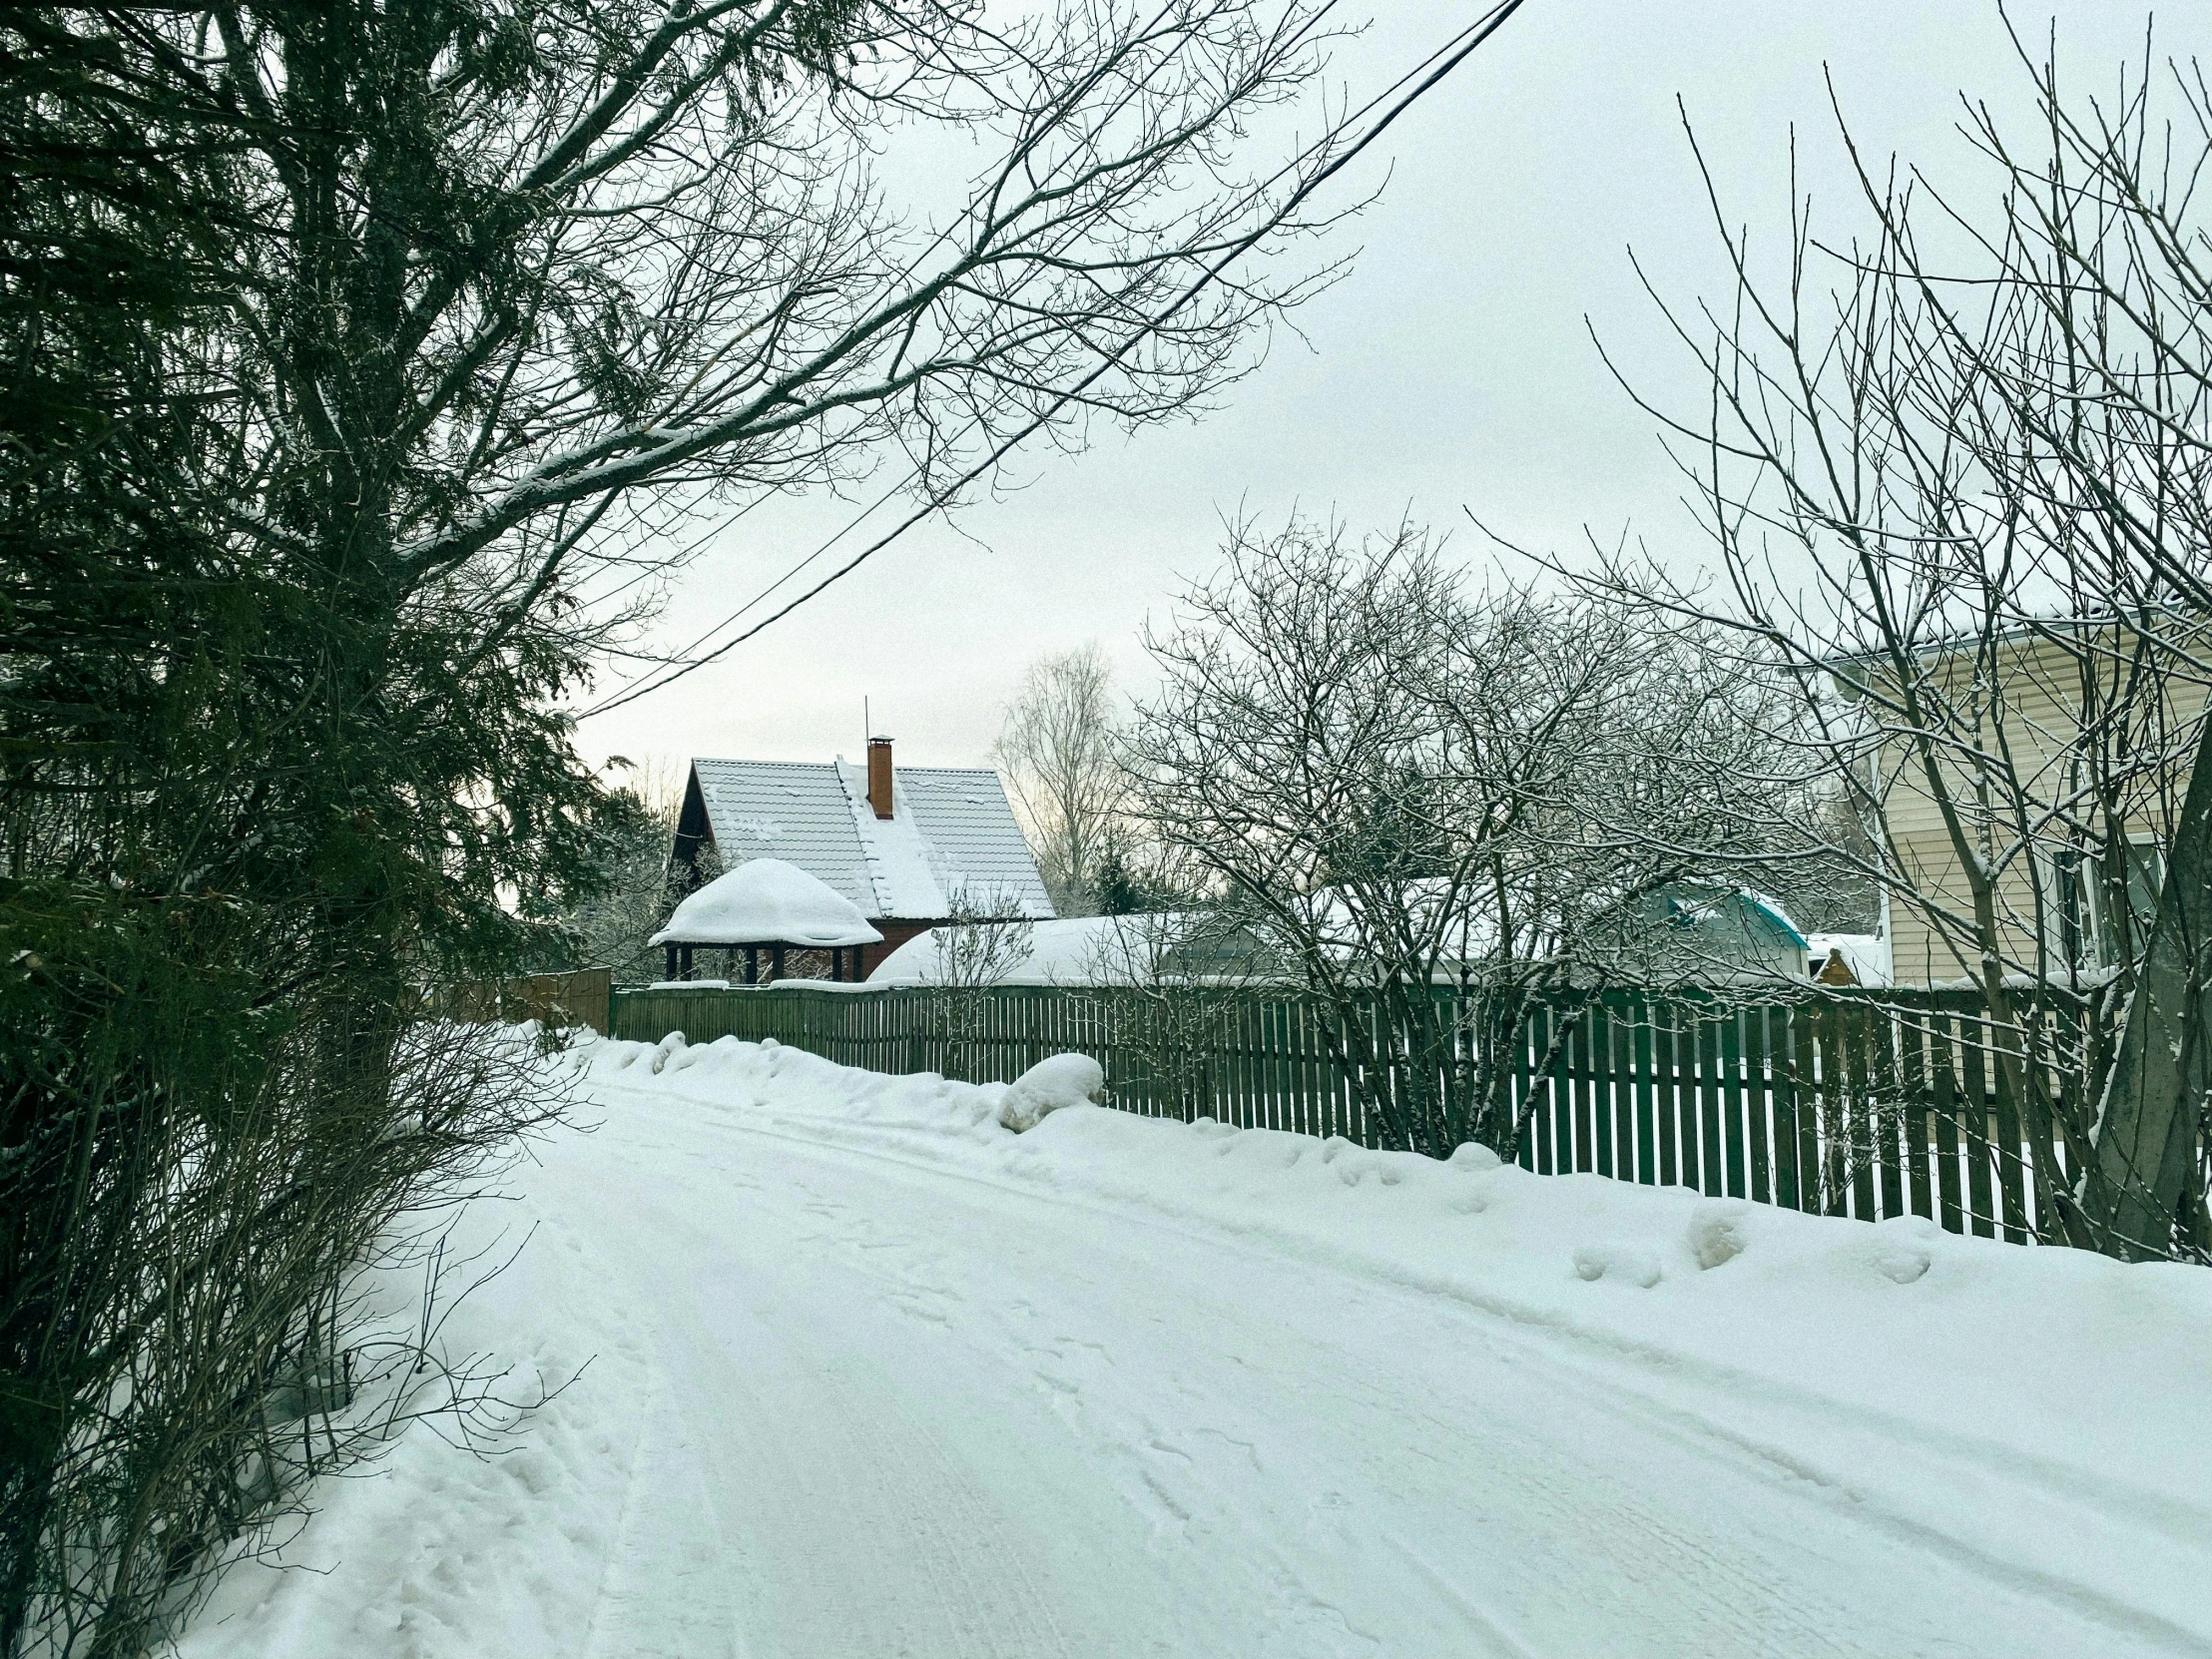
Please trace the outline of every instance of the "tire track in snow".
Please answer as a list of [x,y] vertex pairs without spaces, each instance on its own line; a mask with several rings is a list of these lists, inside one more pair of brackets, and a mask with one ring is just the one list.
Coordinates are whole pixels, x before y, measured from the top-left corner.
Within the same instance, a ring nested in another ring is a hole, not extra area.
[[745,1649],[726,1592],[730,1565],[716,1508],[677,1420],[668,1408],[663,1378],[655,1367],[641,1413],[621,1513],[583,1643],[583,1659],[740,1659]]
[[1464,1617],[1470,1634],[1481,1643],[1482,1651],[1493,1659],[1543,1659],[1534,1649],[1527,1645],[1395,1533],[1386,1531],[1382,1534],[1382,1540],[1407,1561],[1432,1588]]
[[[1204,1301],[1204,1293],[1231,1268],[1256,1283],[1293,1276],[1316,1297],[1392,1310],[1399,1322],[1441,1319],[1468,1332],[1493,1362],[1527,1373],[1553,1407],[1535,1433],[1509,1432],[1511,1424],[1477,1424],[1486,1435],[1499,1435],[1499,1508],[1571,1550],[1609,1539],[1631,1588],[1646,1594],[1650,1638],[1638,1652],[1865,1653],[1936,1652],[1919,1629],[1867,1639],[1870,1613],[1879,1632],[1885,1597],[1827,1596],[1887,1550],[1898,1551],[1928,1607],[1964,1598],[1965,1606],[2049,1606],[2054,1630],[2071,1627],[2062,1607],[2113,1637],[2060,1640],[2083,1652],[2206,1652],[2197,1636],[2064,1581],[2025,1576],[1947,1531],[1893,1512],[1883,1493],[1793,1454],[1777,1460],[1756,1433],[1686,1406],[1664,1375],[1670,1367],[1703,1393],[1719,1387],[1767,1405],[1793,1390],[1701,1361],[1581,1328],[1571,1320],[1448,1284],[1433,1285],[1260,1228],[1228,1228],[1133,1197],[1080,1194],[978,1172],[943,1154],[966,1150],[879,1126],[779,1111],[768,1124],[719,1110],[683,1112],[665,1096],[638,1096],[642,1130],[669,1123],[672,1142],[700,1150],[700,1180],[727,1180],[733,1151],[749,1143],[799,1153],[810,1185],[860,1184],[857,1205],[964,1254],[931,1261],[925,1288],[915,1263],[851,1227],[816,1228],[820,1214],[804,1215],[815,1248],[871,1263],[863,1277],[874,1285],[945,1293],[975,1271],[978,1224],[1054,1244],[1025,1268],[1049,1294],[1036,1299],[1059,1308],[1071,1286],[1050,1283],[1103,1238],[1179,1241],[1201,1273],[1169,1299],[1193,1325],[1197,1356],[1254,1310]],[[1171,1512],[1188,1553],[1216,1562],[1241,1556],[1251,1583],[1273,1582],[1267,1601],[1298,1600],[1321,1619],[1334,1604],[1306,1578],[1321,1561],[1276,1550],[1284,1516],[1267,1508],[1238,1509],[1253,1494],[1168,1459],[1190,1460],[1189,1414],[1175,1433],[1157,1434],[1162,1398],[1156,1387],[1117,1400],[1062,1371],[1062,1416],[1078,1406],[1095,1414],[1083,1429],[1086,1454],[1122,1469],[1125,1499],[1154,1518]],[[1686,1510],[1640,1472],[1641,1486],[1611,1477],[1625,1422],[1650,1446],[1693,1458],[1712,1472],[1699,1479],[1779,1503],[1765,1544],[1744,1536],[1741,1516]],[[1843,1410],[1872,1447],[1890,1458],[1915,1455],[1913,1441],[1883,1436],[1878,1413]],[[1347,1625],[1333,1642],[1314,1625],[1303,1639],[1286,1623],[1284,1651],[1336,1653],[1362,1638]],[[1573,1422],[1607,1423],[1613,1444],[1596,1464],[1580,1456]],[[1818,1554],[1848,1543],[1863,1561],[1839,1580]],[[1403,1407],[1380,1389],[1357,1407],[1369,1415]],[[1306,1369],[1315,1377],[1360,1358],[1334,1352]],[[1683,1606],[1673,1577],[1701,1586],[1703,1606]],[[1025,1209],[961,1198],[960,1189],[1015,1198]],[[767,1162],[771,1187],[796,1173],[781,1154]],[[1406,1581],[1449,1603],[1412,1561]],[[1983,1591],[1943,1580],[1946,1572],[1980,1580]],[[854,1324],[843,1335],[865,1345],[873,1334]],[[734,1165],[759,1170],[757,1155],[739,1152]],[[1962,1651],[2000,1651],[1968,1635]],[[1252,1381],[1215,1367],[1234,1389]],[[1803,1389],[1807,1407],[1837,1404]],[[1393,1652],[1456,1652],[1401,1644]],[[1963,1634],[1971,1622],[1945,1618]]]
[[[1006,1522],[925,1422],[902,1404],[897,1383],[852,1361],[830,1334],[803,1324],[747,1323],[745,1365],[693,1329],[699,1311],[687,1281],[639,1286],[670,1376],[717,1380],[720,1387],[671,1387],[664,1412],[679,1413],[697,1436],[750,1439],[748,1451],[770,1464],[766,1492],[829,1494],[799,1513],[787,1502],[776,1508],[780,1522],[797,1522],[800,1535],[756,1541],[742,1567],[753,1591],[781,1603],[776,1623],[797,1612],[806,1634],[763,1650],[802,1659],[904,1653],[975,1655],[979,1659],[1057,1659],[1070,1649]],[[813,1244],[876,1253],[897,1251],[868,1217],[825,1198],[801,1182],[799,1213],[822,1227]],[[689,1224],[674,1208],[639,1195],[632,1217],[679,1238]],[[850,1527],[866,1526],[865,1547],[855,1548]],[[608,1645],[606,1655],[659,1650]],[[745,1395],[745,1409],[732,1413],[732,1391]],[[746,1632],[736,1633],[737,1651],[750,1651]]]
[[[1636,1407],[1651,1427],[1807,1502],[1847,1505],[1853,1519],[1882,1527],[1903,1542],[1942,1552],[1954,1564],[2009,1590],[2060,1600],[2113,1630],[2182,1653],[2212,1653],[2198,1632],[2058,1571],[2024,1564],[1938,1523],[1940,1517],[1907,1511],[1861,1474],[1806,1452],[1779,1433],[1758,1434],[1674,1395],[1667,1398],[1643,1385],[1643,1375],[1656,1368],[1693,1380],[1705,1392],[1818,1425],[1827,1435],[1849,1426],[1863,1435],[1871,1455],[1859,1460],[1860,1471],[1890,1463],[1914,1468],[1914,1486],[1990,1485],[2015,1488],[2013,1499],[1978,1506],[1987,1514],[2030,1501],[2068,1519],[2047,1529],[2054,1535],[2138,1534],[2151,1521],[2153,1550],[2167,1537],[2212,1538],[2212,1510],[2020,1454],[2016,1449],[1933,1430],[1925,1424],[1568,1321],[1448,1282],[1420,1283],[1382,1263],[1365,1264],[1292,1235],[1270,1239],[1307,1268],[1356,1280],[1382,1294],[1426,1307],[1440,1305],[1493,1334],[1501,1324],[1520,1338],[1523,1356],[1554,1367],[1559,1382],[1616,1407]],[[942,1181],[971,1184],[1052,1207],[1083,1211],[1267,1261],[1279,1252],[1255,1247],[1251,1232],[1212,1225],[1206,1219],[980,1173],[937,1157],[927,1137],[899,1129],[776,1109],[773,1126],[737,1117],[719,1118],[716,1127],[796,1146],[832,1163],[848,1157],[886,1164]],[[2212,1551],[2198,1550],[2199,1567],[2212,1570]],[[637,1096],[665,1110],[665,1096]],[[919,1154],[904,1157],[882,1142]]]

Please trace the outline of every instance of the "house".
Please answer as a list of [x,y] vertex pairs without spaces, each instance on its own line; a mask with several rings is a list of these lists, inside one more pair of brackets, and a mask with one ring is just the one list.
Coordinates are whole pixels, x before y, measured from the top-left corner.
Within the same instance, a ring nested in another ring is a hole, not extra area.
[[[868,976],[872,985],[988,983],[1016,986],[1100,987],[1131,984],[1246,985],[1296,983],[1298,966],[1262,935],[1268,930],[1210,910],[1063,918],[1007,929],[993,948],[962,950],[950,930],[919,933],[886,955]],[[1747,890],[1682,882],[1646,896],[1637,911],[1648,945],[1629,972],[1704,983],[1803,981],[1816,969],[1811,945],[1775,899]],[[1324,950],[1355,968],[1367,954],[1365,930],[1352,924],[1347,904],[1332,890],[1319,908]],[[1492,969],[1488,960],[1462,962],[1447,949],[1432,968],[1438,984]],[[1449,937],[1478,945],[1487,931],[1478,905],[1466,929],[1448,928]],[[1416,904],[1433,891],[1418,886],[1405,895]],[[1871,969],[1855,955],[1847,955],[1869,983]]]
[[[2164,877],[2164,849],[2185,795],[2206,699],[2203,624],[2159,615],[2147,624],[2091,619],[2042,622],[1928,644],[1915,656],[1908,689],[1888,659],[1858,656],[1834,664],[1835,683],[1868,720],[1868,784],[1906,895],[1884,895],[1881,955],[1896,985],[1941,985],[1979,977],[1984,943],[1994,949],[2007,973],[2041,977],[2099,973],[2140,947]],[[1969,860],[1991,872],[1993,927],[1984,941],[1966,875]],[[1935,779],[1915,737],[1918,728],[1935,734]],[[1907,688],[1923,714],[1906,711]]]
[[[693,760],[674,839],[673,860],[680,884],[688,888],[756,857],[778,858],[810,874],[854,906],[881,940],[860,945],[857,977],[864,977],[900,944],[933,926],[982,912],[1049,921],[1056,913],[995,770],[897,767],[890,738],[870,738],[865,765]],[[794,974],[812,970],[795,962]]]

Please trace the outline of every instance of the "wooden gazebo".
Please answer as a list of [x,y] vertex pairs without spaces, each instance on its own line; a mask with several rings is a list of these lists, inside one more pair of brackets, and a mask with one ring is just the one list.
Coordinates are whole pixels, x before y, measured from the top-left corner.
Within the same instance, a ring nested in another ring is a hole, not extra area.
[[884,937],[853,904],[811,873],[779,858],[759,857],[744,862],[686,897],[648,944],[666,947],[669,980],[692,979],[695,949],[723,948],[733,961],[741,948],[745,954],[745,983],[762,984],[761,951],[769,951],[769,980],[784,977],[787,950],[827,951],[830,956],[832,980],[860,977],[860,948]]

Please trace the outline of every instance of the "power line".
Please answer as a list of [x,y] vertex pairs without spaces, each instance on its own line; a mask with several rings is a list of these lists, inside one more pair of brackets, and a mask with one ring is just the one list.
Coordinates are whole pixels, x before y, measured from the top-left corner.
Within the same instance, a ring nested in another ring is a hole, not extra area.
[[[1076,383],[1055,396],[1047,408],[998,444],[983,458],[841,566],[766,618],[702,655],[688,656],[707,640],[733,625],[821,557],[921,475],[919,464],[807,555],[735,611],[695,638],[658,675],[648,674],[622,692],[580,713],[579,720],[592,718],[646,697],[727,655],[826,590],[924,519],[948,506],[967,485],[986,473],[1120,363],[1137,346],[1215,282],[1236,259],[1248,252],[1377,140],[1413,104],[1458,67],[1522,5],[1525,0],[1498,0],[1497,4],[1363,105],[1350,119],[1360,120],[1410,85],[1365,133],[1297,189],[1257,227],[1236,241],[1167,306],[1147,320]],[[1325,138],[1271,176],[1270,184],[1328,143]]]

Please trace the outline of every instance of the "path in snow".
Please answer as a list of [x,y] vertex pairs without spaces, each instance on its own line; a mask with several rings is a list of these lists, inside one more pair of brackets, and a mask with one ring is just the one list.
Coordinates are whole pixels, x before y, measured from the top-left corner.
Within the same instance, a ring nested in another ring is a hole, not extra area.
[[[475,1460],[411,1429],[378,1477],[332,1486],[291,1555],[312,1574],[241,1567],[184,1635],[185,1659],[459,1659],[508,1654],[709,1659],[1030,1659],[1828,1655],[1909,1656],[2212,1655],[2212,1466],[2199,1431],[2212,1370],[2212,1282],[2200,1274],[1701,1203],[1692,1195],[1405,1158],[1263,1132],[1161,1125],[1079,1108],[1016,1138],[995,1127],[993,1092],[845,1071],[786,1050],[671,1044],[587,1050],[594,1135],[562,1134],[516,1180],[519,1203],[471,1210],[472,1230],[535,1231],[519,1261],[456,1310],[452,1341],[513,1366],[510,1395],[583,1372],[500,1456]],[[1742,1255],[1706,1272],[1701,1227],[1740,1227]],[[1634,1271],[1576,1276],[1585,1245]],[[2092,1386],[2115,1408],[2082,1414]]]
[[636,1311],[651,1381],[621,1536],[582,1651],[590,1655],[861,1656],[1650,1654],[2044,1654],[2190,1650],[2187,1638],[1977,1556],[1971,1535],[1942,1540],[1785,1466],[1568,1346],[1461,1306],[1145,1215],[1043,1197],[897,1157],[715,1121],[659,1098],[608,1091],[615,1113],[569,1203],[545,1207]]

